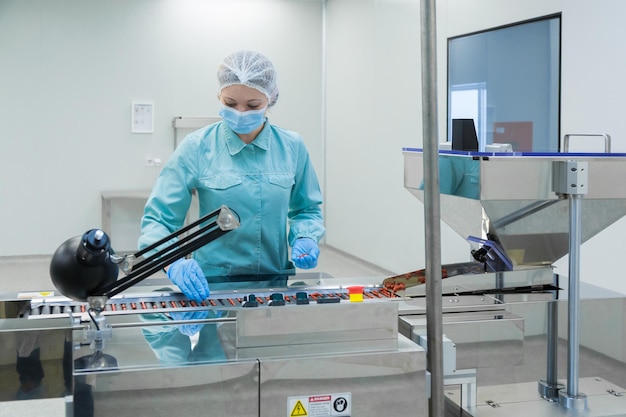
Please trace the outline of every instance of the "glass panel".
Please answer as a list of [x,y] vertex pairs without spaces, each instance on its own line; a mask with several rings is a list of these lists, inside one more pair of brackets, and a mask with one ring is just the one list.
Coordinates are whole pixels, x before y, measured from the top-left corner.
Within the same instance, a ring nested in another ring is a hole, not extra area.
[[452,38],[448,42],[448,141],[452,139],[452,119],[463,118],[474,118],[479,144],[479,150],[484,151],[486,145],[494,143],[510,143],[514,151],[557,152],[559,141],[559,104],[560,52],[560,17],[550,17]]

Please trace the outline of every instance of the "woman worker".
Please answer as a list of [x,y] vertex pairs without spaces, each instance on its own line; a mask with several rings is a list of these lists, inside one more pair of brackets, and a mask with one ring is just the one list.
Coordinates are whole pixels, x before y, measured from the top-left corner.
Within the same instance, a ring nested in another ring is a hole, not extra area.
[[294,274],[296,267],[306,269],[316,267],[319,253],[318,242],[325,232],[321,210],[322,198],[317,177],[302,138],[296,133],[270,124],[266,112],[277,103],[278,95],[275,66],[268,58],[258,52],[243,50],[228,55],[219,66],[217,74],[219,88],[220,114],[223,120],[191,133],[182,141],[164,167],[147,202],[142,220],[139,247],[143,248],[180,229],[183,225],[191,202],[193,189],[197,192],[201,217],[225,205],[239,214],[241,221],[240,227],[194,252],[192,259],[178,259],[167,268],[167,276],[190,299],[201,301],[209,297],[209,283],[220,282],[220,277],[251,276],[261,281],[265,276]]

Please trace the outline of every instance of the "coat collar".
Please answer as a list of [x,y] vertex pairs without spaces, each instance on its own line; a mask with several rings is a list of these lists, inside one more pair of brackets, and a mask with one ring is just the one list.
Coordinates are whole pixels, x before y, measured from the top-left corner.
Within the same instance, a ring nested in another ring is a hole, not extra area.
[[[227,147],[231,155],[237,154],[248,145],[244,142],[222,121],[221,130],[224,135]],[[270,144],[270,126],[269,119],[266,118],[264,127],[250,144],[255,146],[263,150],[269,150]]]

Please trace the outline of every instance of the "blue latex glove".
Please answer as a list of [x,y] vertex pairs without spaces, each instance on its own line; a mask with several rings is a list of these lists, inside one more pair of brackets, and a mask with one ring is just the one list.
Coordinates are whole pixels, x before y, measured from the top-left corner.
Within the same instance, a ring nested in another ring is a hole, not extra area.
[[178,286],[185,296],[200,303],[210,296],[210,292],[207,280],[199,264],[193,259],[179,259],[170,265],[167,271],[167,276],[174,284]]
[[[208,316],[208,311],[204,310],[198,310],[194,311],[176,312],[171,312],[170,315],[173,320],[191,320],[206,319]],[[188,336],[192,336],[200,331],[200,330],[204,325],[204,323],[191,323],[189,324],[177,325],[178,330],[183,334]]]
[[315,268],[317,265],[318,258],[320,251],[316,242],[310,238],[297,238],[292,249],[292,260],[297,268],[306,269]]

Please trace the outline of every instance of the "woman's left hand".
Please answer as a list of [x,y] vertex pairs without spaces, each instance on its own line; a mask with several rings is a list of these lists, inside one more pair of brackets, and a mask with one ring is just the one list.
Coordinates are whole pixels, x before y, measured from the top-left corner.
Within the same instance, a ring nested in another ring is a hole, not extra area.
[[300,238],[295,241],[292,250],[292,260],[297,268],[306,269],[316,268],[318,262],[318,258],[320,251],[316,242],[310,238]]

